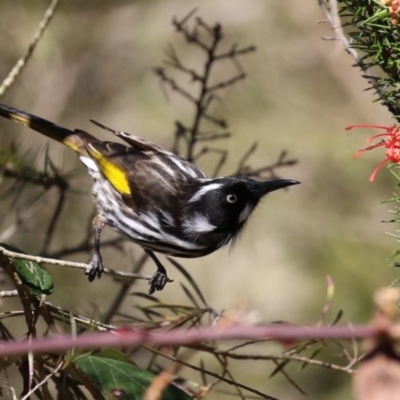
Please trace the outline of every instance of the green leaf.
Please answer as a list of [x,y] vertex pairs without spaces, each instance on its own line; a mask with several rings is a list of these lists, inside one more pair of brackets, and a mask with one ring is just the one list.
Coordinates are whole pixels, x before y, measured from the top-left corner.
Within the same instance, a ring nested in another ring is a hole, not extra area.
[[[40,297],[43,295],[47,295],[52,293],[54,288],[52,279],[48,272],[41,267],[37,262],[20,259],[9,257],[10,261],[14,266],[21,280],[31,293],[32,295]],[[22,251],[9,245],[0,242],[0,246],[4,247],[7,250],[18,253],[27,254]]]
[[[92,384],[96,388],[105,396],[109,399],[143,400],[146,391],[157,375],[145,369],[140,368],[134,365],[130,362],[121,361],[114,358],[113,350],[108,350],[104,352],[92,355],[76,360],[75,365],[84,373],[86,377]],[[162,393],[161,400],[191,400],[190,396],[182,390],[170,383]]]
[[97,357],[107,358],[123,362],[129,364],[136,365],[127,355],[115,349],[105,349],[101,351],[94,354],[91,354]]

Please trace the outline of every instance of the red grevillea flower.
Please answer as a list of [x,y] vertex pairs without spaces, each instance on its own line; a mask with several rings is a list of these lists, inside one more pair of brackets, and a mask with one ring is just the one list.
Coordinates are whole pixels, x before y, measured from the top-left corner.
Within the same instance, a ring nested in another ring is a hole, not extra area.
[[373,125],[363,124],[358,125],[354,125],[346,127],[346,130],[350,130],[354,128],[371,128],[382,129],[386,132],[371,136],[366,142],[370,143],[378,138],[383,138],[378,142],[376,143],[361,149],[356,153],[355,152],[354,158],[359,156],[366,151],[371,150],[378,147],[386,147],[386,158],[378,164],[378,165],[374,170],[369,179],[370,182],[373,182],[378,172],[386,163],[391,162],[395,164],[400,164],[400,129],[396,125],[388,126]]

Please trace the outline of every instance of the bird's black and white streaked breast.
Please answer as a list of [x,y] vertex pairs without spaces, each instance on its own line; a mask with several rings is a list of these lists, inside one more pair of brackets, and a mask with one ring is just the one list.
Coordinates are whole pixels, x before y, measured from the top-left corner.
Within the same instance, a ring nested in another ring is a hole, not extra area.
[[81,160],[94,179],[93,194],[102,220],[116,230],[123,233],[146,249],[181,257],[197,257],[208,254],[226,244],[237,234],[257,202],[249,198],[247,191],[247,180],[234,178],[207,179],[203,173],[192,164],[161,148],[146,141],[142,147],[134,146],[137,138],[125,133],[125,138],[130,140],[131,147],[116,143],[102,142],[98,150],[115,164],[120,164],[123,171],[127,171],[125,177],[129,186],[129,193],[123,193],[112,184],[114,177],[104,177],[93,157],[81,156]]

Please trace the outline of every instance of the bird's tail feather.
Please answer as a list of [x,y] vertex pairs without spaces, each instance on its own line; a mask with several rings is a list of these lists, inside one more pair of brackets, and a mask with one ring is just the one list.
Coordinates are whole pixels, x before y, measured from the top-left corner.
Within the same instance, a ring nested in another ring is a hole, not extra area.
[[64,128],[44,119],[25,112],[15,108],[0,104],[0,116],[4,117],[22,125],[27,126],[36,131],[67,146],[82,155],[87,155],[86,146],[89,142],[97,141],[97,139],[88,133],[80,130],[78,131],[74,131]]

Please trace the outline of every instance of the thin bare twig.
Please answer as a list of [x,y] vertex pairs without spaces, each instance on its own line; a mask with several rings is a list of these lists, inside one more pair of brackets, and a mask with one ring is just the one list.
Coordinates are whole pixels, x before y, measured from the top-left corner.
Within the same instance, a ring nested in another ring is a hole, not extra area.
[[[0,246],[0,253],[3,253],[5,256],[13,258],[22,259],[35,262],[61,266],[81,269],[85,270],[92,267],[89,264],[73,262],[47,258],[25,254],[15,252],[7,250],[4,247]],[[126,278],[132,278],[137,279],[150,280],[152,276],[146,276],[138,274],[127,272],[113,270],[108,268],[104,268],[104,273],[115,276]]]
[[[195,159],[195,146],[198,141],[210,141],[229,137],[231,134],[224,133],[201,137],[200,125],[203,120],[208,121],[224,129],[228,126],[224,119],[210,114],[208,110],[211,103],[217,98],[213,93],[228,87],[245,78],[246,76],[238,61],[237,57],[255,50],[254,46],[238,49],[236,45],[232,45],[231,49],[227,52],[218,55],[218,48],[223,36],[221,24],[210,26],[200,18],[195,18],[193,26],[189,27],[188,22],[195,11],[193,11],[181,19],[174,18],[172,22],[178,32],[182,34],[188,43],[192,44],[203,50],[206,56],[202,72],[198,72],[192,68],[185,66],[171,45],[166,53],[167,57],[165,64],[169,67],[190,76],[193,82],[199,83],[199,94],[195,98],[179,85],[169,76],[164,68],[156,68],[155,71],[162,81],[191,102],[195,107],[193,121],[188,128],[179,122],[175,136],[174,152],[178,152],[178,143],[180,139],[184,139],[186,147],[186,159],[192,163]],[[210,85],[211,70],[215,63],[225,59],[230,59],[236,68],[238,73],[231,78]]]
[[236,386],[236,388],[241,388],[259,396],[264,399],[273,400],[279,400],[275,398],[243,384],[237,382],[233,382],[233,381],[221,375],[202,368],[196,366],[180,359],[168,355],[153,348],[147,348],[148,350],[170,360],[187,367],[193,370],[204,373],[206,375],[211,376],[215,378],[219,381],[222,381],[229,384]]
[[50,223],[46,231],[45,238],[44,242],[42,247],[41,254],[45,253],[49,247],[52,239],[55,228],[60,216],[65,203],[66,197],[66,189],[62,188],[59,189],[59,194],[56,206],[53,213]]
[[154,72],[163,80],[161,81],[168,83],[171,87],[172,89],[176,91],[184,97],[191,102],[195,104],[197,103],[196,99],[188,92],[180,87],[174,80],[166,75],[165,70],[166,69],[160,68],[154,68]]
[[193,161],[197,161],[202,157],[211,153],[217,154],[220,156],[213,172],[210,176],[215,177],[219,175],[221,169],[224,165],[226,161],[228,155],[228,151],[227,150],[212,148],[206,147],[204,147],[193,157]]
[[294,159],[286,159],[287,151],[282,151],[278,158],[274,163],[258,168],[252,168],[245,165],[246,162],[254,152],[256,149],[256,144],[254,144],[245,154],[240,161],[237,169],[234,174],[239,174],[244,175],[250,177],[261,177],[266,171],[273,177],[277,177],[275,170],[283,167],[295,165],[298,161]]
[[222,356],[215,355],[215,357],[219,362],[223,368],[223,372],[221,375],[225,377],[227,375],[231,381],[235,388],[240,399],[245,400],[245,398],[241,390],[242,389],[241,387],[237,385],[237,383],[232,374],[229,370],[228,367],[228,359]]
[[[342,42],[347,53],[352,56],[355,61],[357,66],[359,66],[363,73],[362,77],[363,76],[376,91],[380,98],[384,98],[382,89],[379,83],[379,77],[373,75],[369,69],[360,57],[357,52],[352,46],[345,34],[342,27],[338,11],[338,7],[337,0],[318,0],[318,3],[322,9],[328,21],[335,33],[336,39]],[[329,5],[328,7],[327,2]]]
[[[132,280],[127,280],[123,282],[116,296],[112,302],[108,310],[105,314],[104,319],[104,323],[108,324],[111,320],[113,316],[117,313],[129,290],[131,289],[132,285],[135,280],[131,279]],[[133,273],[137,274],[143,267],[148,259],[147,253],[143,253],[140,259],[134,264],[133,269]]]
[[42,207],[37,200],[32,202],[22,210],[16,210],[16,221],[9,226],[1,232],[0,237],[0,242],[5,242],[17,232],[22,230],[21,229],[24,225],[25,221],[34,215],[39,207]]
[[22,71],[27,64],[44,32],[53,18],[56,9],[59,3],[59,0],[52,0],[50,5],[44,14],[42,19],[39,24],[37,30],[33,36],[31,41],[25,54],[21,57],[5,79],[3,81],[0,87],[0,98],[5,94],[7,90],[13,83],[18,76]]
[[[279,360],[294,361],[307,364],[314,365],[351,374],[355,373],[355,369],[351,369],[351,365],[346,366],[342,366],[335,364],[302,356],[292,355],[273,355],[247,354],[237,354],[229,352],[221,352],[226,356],[233,359],[242,360]],[[213,353],[220,352],[217,350],[212,350]]]
[[31,170],[16,170],[13,168],[6,165],[0,167],[0,172],[4,177],[8,178],[12,178],[20,182],[29,183],[42,187],[46,189],[49,189],[55,186],[61,190],[62,189],[67,190],[69,186],[68,181],[63,177],[57,174],[53,176],[47,173],[42,173]]
[[0,291],[0,299],[2,298],[13,297],[17,297],[18,295],[18,291],[16,290],[3,290],[5,291]]
[[[65,247],[56,251],[48,252],[41,253],[41,257],[54,258],[58,258],[77,253],[84,252],[92,251],[94,247],[94,244],[90,242],[90,237],[86,237],[81,243],[75,246],[69,247]],[[122,236],[116,238],[105,240],[101,242],[101,248],[110,247],[114,247],[121,250],[122,248],[121,244],[128,239]]]
[[89,327],[93,327],[97,329],[95,330],[102,331],[108,331],[117,329],[117,327],[113,325],[110,325],[106,323],[101,323],[90,318],[85,317],[81,315],[73,313],[68,310],[64,310],[64,309],[51,303],[47,301],[43,303],[49,308],[51,312],[58,317],[54,319],[60,319],[64,321],[70,319],[71,317],[77,322],[83,325]]
[[205,141],[203,142],[207,141],[207,142],[216,140],[227,139],[231,137],[231,134],[228,132],[225,133],[217,134],[207,136],[203,135],[199,137],[198,138],[197,140],[198,142]]
[[40,382],[28,392],[25,396],[20,399],[22,400],[26,400],[38,389],[42,386],[52,377],[63,367],[64,363],[63,361],[60,361],[55,369],[49,374]]
[[[1,313],[0,314],[0,319],[4,319],[8,318],[24,316],[24,311],[22,310],[18,311],[9,311]],[[16,297],[18,297],[18,295],[15,296]],[[14,296],[10,296],[10,297],[14,297]]]
[[230,58],[234,57],[238,55],[243,55],[252,52],[256,51],[256,47],[254,46],[250,46],[240,49],[238,49],[236,45],[237,44],[233,45],[230,51],[228,52],[217,55],[216,54],[216,58],[217,60],[225,58]]
[[235,83],[246,78],[246,74],[244,73],[242,73],[229,79],[225,81],[221,82],[218,83],[207,88],[207,90],[209,93],[214,91],[222,89],[234,84]]

